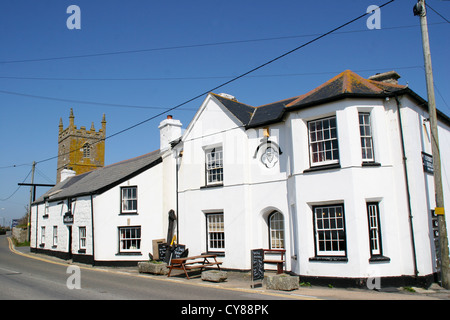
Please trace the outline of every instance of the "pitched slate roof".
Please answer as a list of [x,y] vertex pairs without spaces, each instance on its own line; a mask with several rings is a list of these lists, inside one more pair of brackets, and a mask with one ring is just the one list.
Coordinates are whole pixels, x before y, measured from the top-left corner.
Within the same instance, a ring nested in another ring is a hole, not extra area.
[[[286,112],[288,112],[321,104],[346,98],[381,98],[390,97],[399,94],[408,94],[417,100],[422,107],[426,107],[426,101],[406,86],[402,85],[363,78],[350,70],[345,70],[323,84],[307,93],[291,98],[268,104],[256,107],[251,106],[237,101],[213,94],[222,104],[226,108],[247,128],[253,128],[281,121]],[[444,121],[449,122],[449,118],[438,111],[438,114]],[[399,76],[395,72],[391,72],[390,77],[393,74]],[[379,77],[374,77],[374,79],[382,79]]]
[[404,90],[407,86],[365,79],[350,70],[346,70],[323,84],[298,98],[287,105],[287,108],[296,108],[319,104],[348,97],[384,97],[393,93]]
[[71,177],[57,184],[45,194],[35,201],[35,203],[41,203],[47,199],[54,201],[84,195],[101,193],[156,165],[162,161],[159,150],[157,150],[150,153],[134,158],[113,164],[82,174]]
[[251,118],[255,108],[251,106],[245,104],[232,99],[230,99],[214,93],[211,93],[214,97],[238,119],[241,123],[245,125],[248,124]]
[[257,127],[263,125],[268,121],[275,122],[281,121],[285,111],[287,105],[296,99],[298,97],[293,97],[295,98],[291,98],[275,102],[257,107],[254,111],[251,121],[247,125],[247,127]]

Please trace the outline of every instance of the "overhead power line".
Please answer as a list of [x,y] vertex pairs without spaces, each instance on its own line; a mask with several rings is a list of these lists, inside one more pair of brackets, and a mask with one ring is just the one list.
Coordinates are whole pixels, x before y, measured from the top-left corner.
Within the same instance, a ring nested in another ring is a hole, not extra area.
[[[39,62],[86,58],[107,56],[129,54],[152,52],[160,51],[184,49],[205,47],[238,44],[244,43],[259,42],[292,39],[307,37],[315,37],[323,35],[315,33],[316,34],[310,34],[286,36],[263,38],[256,39],[236,40],[216,42],[211,43],[195,44],[181,45],[175,46],[154,48],[130,50],[115,51],[100,53],[90,53],[86,54],[39,58],[35,58],[16,60],[6,60],[0,61],[0,64],[13,64],[20,63]],[[385,27],[375,31],[384,31],[398,29],[418,27],[416,25],[410,25],[406,26],[401,26]],[[334,32],[334,34],[347,34],[365,32],[375,32],[372,30],[366,29]],[[428,25],[433,25],[444,24],[443,23],[431,23]]]
[[427,7],[437,14],[438,15],[448,23],[450,23],[450,21],[441,14],[434,9],[430,6],[427,4],[426,3],[426,7]]
[[[23,80],[52,81],[168,81],[197,80],[220,79],[230,79],[236,76],[234,75],[219,75],[215,76],[197,76],[175,77],[128,78],[77,78],[55,77],[43,77],[21,76],[0,76],[0,79]],[[342,72],[340,71],[324,71],[320,72],[292,73],[249,75],[248,77],[258,78],[279,77],[300,76],[304,76],[328,74],[334,74]],[[377,71],[381,69],[391,70],[398,69],[405,69],[424,68],[420,64],[415,66],[395,67],[384,67],[369,69],[359,69],[353,70],[356,72]],[[31,95],[23,93],[7,91],[1,92],[2,93],[8,93],[19,95],[24,95],[30,97],[37,97],[45,99],[61,99],[59,98],[55,98]]]
[[0,90],[0,93],[25,97],[32,98],[55,101],[75,103],[82,104],[96,105],[105,106],[117,107],[128,108],[151,109],[161,109],[165,110],[168,108],[160,107],[145,106],[137,105],[132,105],[118,104],[99,102],[79,100],[70,99],[44,96],[35,95],[17,92],[2,90]]
[[17,165],[13,164],[11,165],[1,166],[0,169],[15,168],[15,167],[28,166],[32,164],[21,164]]
[[[6,201],[10,199],[10,198],[14,196],[21,187],[21,185],[19,185],[15,191],[9,196],[3,199],[0,199],[0,201]],[[22,183],[24,183],[30,174],[31,174],[32,170],[30,169],[29,173],[27,175],[23,180]]]
[[[35,95],[21,92],[2,90],[0,90],[0,94],[13,95],[22,97],[39,99],[44,100],[65,102],[81,104],[94,105],[110,107],[146,109],[158,109],[165,110],[169,109],[165,107],[122,104],[74,99]],[[91,80],[96,81],[113,80],[117,81],[122,80],[127,81],[138,80],[140,81],[145,80],[149,81],[172,80],[193,80],[216,79],[230,79],[236,76],[227,76],[194,77],[178,77],[156,78],[121,78],[123,79],[115,78],[106,79],[100,78],[88,78],[84,79],[80,78],[49,78],[21,77],[16,77],[0,76],[0,78],[30,80],[73,80],[77,81],[80,80]],[[308,76],[326,74],[335,74],[341,71],[324,71],[323,72],[293,73],[260,75],[250,75],[247,77],[256,77],[258,78],[271,77]],[[402,69],[423,69],[423,66],[416,66],[394,67],[387,67],[372,69],[365,69],[353,70],[357,72],[377,71],[381,69],[397,70]],[[195,109],[189,109],[185,108],[182,110],[197,110]],[[1,169],[5,167],[0,167]]]
[[[316,37],[315,38],[280,55],[231,79],[219,85],[209,89],[177,105],[146,119],[143,120],[133,125],[119,131],[104,138],[106,140],[119,135],[133,129],[150,121],[165,114],[191,102],[207,94],[225,86],[242,78],[246,76],[295,52],[327,36],[359,20],[370,13],[364,13],[333,29]],[[58,156],[54,156],[49,158],[38,161],[35,163],[41,163],[52,160],[58,158]],[[388,5],[395,0],[391,0],[379,6],[380,9]]]

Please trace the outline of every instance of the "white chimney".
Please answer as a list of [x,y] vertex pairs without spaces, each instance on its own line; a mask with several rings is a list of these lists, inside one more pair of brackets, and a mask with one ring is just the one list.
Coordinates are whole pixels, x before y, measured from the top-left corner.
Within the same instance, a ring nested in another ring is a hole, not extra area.
[[174,120],[171,115],[168,115],[166,119],[161,122],[158,128],[160,129],[160,151],[164,151],[170,148],[170,143],[175,140],[181,137],[181,129],[182,125],[180,121],[178,120]]
[[66,169],[66,168],[61,171],[61,175],[59,176],[61,176],[60,181],[61,182],[67,179],[68,178],[72,177],[76,175],[76,172],[70,169]]

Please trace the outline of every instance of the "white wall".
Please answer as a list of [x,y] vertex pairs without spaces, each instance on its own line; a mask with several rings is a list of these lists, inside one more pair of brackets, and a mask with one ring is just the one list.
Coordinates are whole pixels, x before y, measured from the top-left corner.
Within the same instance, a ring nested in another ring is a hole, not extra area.
[[[162,165],[158,164],[142,173],[114,187],[99,195],[94,196],[94,207],[95,261],[141,261],[148,260],[148,253],[153,251],[152,246],[152,240],[155,239],[165,238],[167,233],[167,214],[163,213],[162,172]],[[141,255],[119,255],[119,236],[118,227],[125,227],[127,226],[141,226]],[[120,201],[121,197],[120,192],[122,186],[137,186],[138,198],[137,203],[138,207],[137,214],[120,214]]]
[[[404,194],[404,183],[396,120],[384,107],[385,100],[372,100],[368,101],[352,99],[327,104],[317,107],[300,111],[290,115],[293,139],[294,167],[295,200],[298,218],[299,262],[293,265],[293,271],[303,275],[353,277],[382,276],[396,276],[406,274],[413,274],[406,205],[406,198]],[[310,261],[315,255],[313,209],[313,205],[344,204],[348,262]],[[309,159],[307,121],[335,114],[337,119],[340,161],[340,169],[311,172],[303,172],[309,168]],[[369,263],[370,253],[366,202],[379,202],[382,234],[383,255],[390,258],[390,262],[376,263]],[[358,112],[371,112],[375,157],[375,161],[381,165],[375,167],[362,167],[361,149],[358,118]]]
[[[257,149],[264,141],[263,128],[245,130],[240,122],[210,94],[205,100],[174,151],[163,154],[163,164],[158,165],[99,195],[94,196],[95,261],[145,261],[152,250],[152,240],[167,237],[168,210],[176,208],[175,183],[178,175],[178,196],[179,242],[186,245],[191,256],[207,251],[206,213],[224,212],[225,236],[225,256],[220,258],[225,268],[250,269],[250,250],[269,247],[267,216],[275,210],[283,214],[285,225],[286,269],[305,276],[338,277],[410,276],[414,274],[414,262],[398,112],[395,100],[347,99],[289,113],[285,121],[269,126],[270,141],[277,143],[282,151],[276,164],[268,169],[260,160],[265,147]],[[403,128],[417,264],[420,277],[434,273],[434,249],[430,224],[430,209],[435,207],[433,177],[422,170],[421,151],[430,153],[429,126],[423,126],[423,120],[428,115],[409,98],[403,96],[401,113]],[[313,205],[344,204],[348,262],[312,261],[315,256]],[[309,147],[307,121],[336,115],[338,129],[340,168],[321,171],[310,171]],[[46,242],[42,249],[67,251],[67,227],[62,222],[62,216],[67,210],[67,204],[55,202],[49,205],[49,217],[42,217],[45,207],[44,203],[38,206],[38,229],[32,228],[32,246],[39,248],[40,226],[46,225]],[[366,202],[379,202],[383,255],[391,260],[375,263],[369,261],[370,253]],[[362,166],[358,112],[371,112],[376,167]],[[210,147],[223,147],[224,161],[224,185],[213,187],[206,186],[205,171],[205,150]],[[141,255],[118,255],[119,238],[118,231],[119,226],[142,226]],[[448,174],[450,170],[450,129],[440,122],[439,132],[446,211],[450,212],[450,188]],[[77,253],[79,241],[77,227],[86,225],[88,235],[92,233],[90,221],[91,209],[90,197],[80,197],[74,201],[73,253]],[[120,187],[138,185],[138,215],[120,215]],[[53,225],[58,225],[58,248],[51,246]],[[179,171],[175,171],[176,158],[182,150]],[[36,206],[32,207],[32,221],[36,220]],[[89,239],[86,254],[92,254]]]
[[450,215],[447,213],[450,213],[450,126],[440,122],[438,127],[438,131],[440,147],[441,164],[442,178],[443,189],[444,195],[444,203],[446,215],[446,222],[447,234],[450,238]]
[[39,210],[37,205],[32,205],[31,209],[30,222],[31,220],[30,233],[30,248],[36,248],[37,244],[36,239],[36,227],[38,210]]
[[[72,253],[74,254],[93,255],[92,244],[93,241],[92,236],[92,219],[91,200],[91,196],[83,196],[77,198],[73,200],[72,204],[74,219],[72,226]],[[86,243],[85,252],[80,252],[80,234],[79,227],[86,227]]]
[[[274,210],[281,212],[285,219],[287,269],[302,275],[340,277],[358,277],[414,275],[414,261],[409,220],[408,202],[396,104],[394,99],[380,100],[348,99],[290,113],[284,122],[270,125],[270,140],[279,144],[283,153],[274,168],[266,168],[260,161],[260,152],[254,157],[255,150],[263,140],[263,128],[244,130],[228,111],[209,96],[205,101],[183,137],[183,155],[180,168],[180,208],[181,242],[187,245],[193,255],[206,251],[206,223],[205,212],[224,211],[226,245],[224,267],[246,269],[250,268],[250,249],[268,247],[267,215]],[[428,209],[429,197],[428,186],[430,178],[423,174],[418,131],[418,109],[411,100],[404,100],[409,104],[402,111],[402,117],[407,157],[408,173],[414,220],[414,235],[419,275],[424,276],[433,273],[430,241]],[[312,206],[339,203],[344,204],[348,262],[311,261],[315,254],[314,229]],[[340,169],[311,172],[303,172],[310,168],[307,121],[335,115],[338,125]],[[366,202],[379,202],[383,255],[391,261],[369,263],[370,256],[367,210]],[[205,146],[223,145],[225,159],[223,187],[203,188],[205,184]],[[368,167],[362,165],[358,112],[371,112],[376,166]],[[422,148],[427,151],[428,145]]]
[[[46,210],[46,203],[32,206],[32,220],[31,247],[51,251],[65,253],[69,253],[69,227],[72,227],[72,243],[71,252],[75,255],[94,256],[95,261],[139,261],[148,260],[148,253],[153,253],[152,240],[165,238],[167,231],[167,223],[168,217],[167,212],[163,211],[163,188],[162,177],[163,165],[159,164],[100,194],[92,196],[94,206],[91,206],[91,195],[83,196],[72,199],[73,224],[64,224],[63,215],[68,211],[67,200],[50,201]],[[118,227],[141,226],[141,242],[140,255],[119,255],[119,236]],[[138,194],[138,207],[137,214],[121,214],[121,199],[120,190],[121,186],[137,186]],[[86,245],[85,250],[80,250],[80,227],[86,227]],[[57,245],[53,245],[53,225],[58,227],[58,240]],[[41,242],[42,226],[45,226],[45,243]],[[93,209],[94,220],[92,223],[92,207]],[[36,210],[38,212],[36,224]],[[93,240],[93,231],[95,235]]]
[[[63,252],[69,252],[68,242],[69,238],[68,226],[64,224],[63,219],[64,214],[68,211],[67,201],[55,201],[51,202],[48,202],[48,206],[44,203],[32,206],[32,214],[31,218],[32,223],[30,239],[30,246],[34,248],[52,251]],[[54,245],[53,236],[53,227],[57,226],[57,243]],[[45,241],[42,241],[42,227],[45,227]]]
[[[288,216],[286,184],[287,152],[282,149],[283,153],[274,167],[268,168],[260,162],[263,148],[254,157],[257,147],[262,143],[263,135],[262,130],[245,130],[235,118],[210,95],[205,101],[183,137],[183,156],[181,160],[179,176],[179,197],[180,241],[188,247],[190,254],[199,254],[207,250],[206,213],[223,212],[225,227],[225,257],[220,258],[225,268],[250,269],[250,249],[268,248],[268,236],[267,215],[277,208],[285,217],[288,231]],[[205,188],[205,149],[213,146],[222,146],[224,158],[224,177],[223,186],[210,188]],[[270,128],[270,140],[277,143],[284,138],[285,130],[283,125],[275,125]]]
[[[402,118],[404,125],[404,129],[407,133],[405,139],[409,177],[411,187],[412,211],[414,222],[414,227],[419,266],[419,272],[423,273],[426,272],[435,271],[434,264],[435,255],[434,251],[433,236],[430,211],[436,207],[435,196],[434,179],[433,174],[424,172],[422,164],[422,151],[432,155],[430,127],[428,112],[417,106],[414,101],[408,98],[401,99],[401,104],[405,107],[402,111]],[[450,171],[450,127],[439,120],[438,127],[438,136],[440,148],[442,181],[444,196],[445,211],[449,213],[450,207],[449,173]],[[450,224],[446,218],[447,232],[448,232]]]

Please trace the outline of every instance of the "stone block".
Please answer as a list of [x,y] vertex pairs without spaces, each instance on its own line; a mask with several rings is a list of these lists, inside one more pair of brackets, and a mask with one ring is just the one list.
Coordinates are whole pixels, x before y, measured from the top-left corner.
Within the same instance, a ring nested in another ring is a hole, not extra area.
[[167,268],[167,263],[163,262],[138,262],[138,267],[139,273],[148,273],[160,275],[167,275],[169,271],[168,266]]
[[211,270],[207,271],[203,271],[201,275],[201,279],[204,281],[218,282],[222,282],[226,280],[227,280],[227,272],[223,271],[215,270]]
[[27,239],[27,229],[17,228],[18,227],[13,227],[12,230],[12,237],[16,239],[18,243],[22,243],[26,241]]
[[294,290],[299,288],[299,276],[292,276],[284,274],[281,274],[277,275],[272,275],[268,276],[265,278],[266,284],[266,288],[269,289],[276,290],[289,291]]

